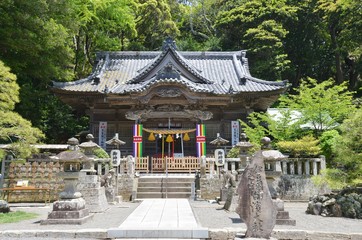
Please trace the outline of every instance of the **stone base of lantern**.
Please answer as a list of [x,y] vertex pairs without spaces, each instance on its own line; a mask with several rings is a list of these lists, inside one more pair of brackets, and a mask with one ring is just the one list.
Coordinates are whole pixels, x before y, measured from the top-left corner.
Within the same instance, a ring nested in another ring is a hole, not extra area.
[[77,187],[82,195],[86,202],[86,207],[88,208],[91,213],[97,213],[106,211],[109,207],[108,202],[106,197],[105,188],[100,186],[100,182],[98,180],[99,176],[97,175],[85,175],[81,176],[78,184]]
[[276,225],[288,225],[295,226],[296,224],[296,220],[289,217],[289,212],[284,210],[284,201],[280,199],[273,199],[273,202],[277,210],[276,223]]
[[65,199],[57,201],[53,203],[53,211],[49,214],[47,219],[41,221],[41,225],[54,224],[73,224],[77,225],[82,224],[91,219],[94,215],[89,213],[89,209],[85,208],[85,200],[82,198],[75,199]]

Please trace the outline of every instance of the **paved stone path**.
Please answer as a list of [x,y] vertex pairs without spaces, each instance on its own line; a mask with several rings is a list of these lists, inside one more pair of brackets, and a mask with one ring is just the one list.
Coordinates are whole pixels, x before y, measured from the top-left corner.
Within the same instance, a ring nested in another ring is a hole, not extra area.
[[124,237],[133,238],[147,237],[160,238],[208,238],[208,229],[200,227],[197,223],[188,200],[186,199],[145,199],[128,217],[119,227],[108,230],[108,236],[113,237],[126,238]]

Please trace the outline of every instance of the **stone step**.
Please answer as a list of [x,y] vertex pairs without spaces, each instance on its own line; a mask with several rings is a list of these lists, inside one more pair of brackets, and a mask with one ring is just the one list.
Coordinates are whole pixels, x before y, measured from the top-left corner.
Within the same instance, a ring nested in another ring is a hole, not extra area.
[[142,188],[149,187],[169,187],[186,187],[191,188],[191,183],[183,182],[169,182],[165,183],[164,181],[163,183],[157,182],[138,182],[138,187],[144,187]]
[[276,218],[279,219],[289,219],[289,212],[287,211],[278,211],[277,214]]
[[186,176],[188,177],[157,177],[153,176],[151,177],[143,177],[139,178],[137,190],[137,198],[141,199],[146,198],[166,198],[166,192],[167,194],[167,198],[189,198],[191,195],[191,186],[194,181],[194,177]]
[[195,179],[193,178],[161,178],[147,178],[143,177],[138,179],[139,182],[151,182],[156,183],[166,182],[181,182],[190,183],[195,181]]
[[276,219],[276,225],[286,225],[295,226],[296,224],[296,220],[292,219]]
[[191,193],[181,192],[168,192],[166,195],[166,192],[160,193],[162,192],[138,192],[137,195],[137,199],[154,198],[189,198],[191,195]]
[[164,188],[156,187],[138,187],[137,192],[166,192],[166,189],[169,192],[191,192],[191,188],[189,187],[162,187]]

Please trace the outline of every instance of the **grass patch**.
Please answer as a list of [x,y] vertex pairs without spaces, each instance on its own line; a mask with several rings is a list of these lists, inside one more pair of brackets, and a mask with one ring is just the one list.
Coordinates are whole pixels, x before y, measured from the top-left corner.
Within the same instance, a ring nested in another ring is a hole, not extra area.
[[6,223],[10,223],[19,222],[23,220],[26,220],[35,218],[40,215],[36,213],[30,213],[22,211],[17,211],[13,212],[5,213],[0,213],[0,224]]

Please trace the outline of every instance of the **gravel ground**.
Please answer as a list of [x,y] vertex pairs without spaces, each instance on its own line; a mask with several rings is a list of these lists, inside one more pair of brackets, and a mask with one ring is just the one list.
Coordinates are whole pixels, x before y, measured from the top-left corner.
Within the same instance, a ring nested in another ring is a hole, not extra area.
[[80,229],[106,229],[111,228],[118,227],[139,204],[140,203],[125,202],[119,203],[121,204],[112,205],[103,213],[98,213],[94,214],[93,219],[88,221],[81,225],[40,225],[40,221],[47,219],[47,215],[52,211],[52,204],[48,204],[44,206],[44,204],[34,204],[27,206],[30,204],[10,204],[11,211],[22,211],[38,213],[40,215],[34,219],[21,221],[21,223],[14,223],[0,224],[0,231],[9,230],[18,230],[20,225],[22,230],[29,230],[33,229],[42,230],[54,230],[65,229],[69,230]]
[[[273,230],[284,229],[293,230],[301,230],[325,232],[348,233],[362,233],[362,220],[345,218],[341,218],[325,217],[306,214],[307,204],[306,202],[285,202],[285,210],[288,211],[291,218],[296,220],[296,226],[276,225]],[[222,207],[222,205],[212,204],[206,201],[196,201],[191,203],[194,213],[197,219],[203,227],[214,228],[237,228],[246,229],[246,225],[240,220],[239,215],[234,212],[226,212],[223,210],[217,210]]]

